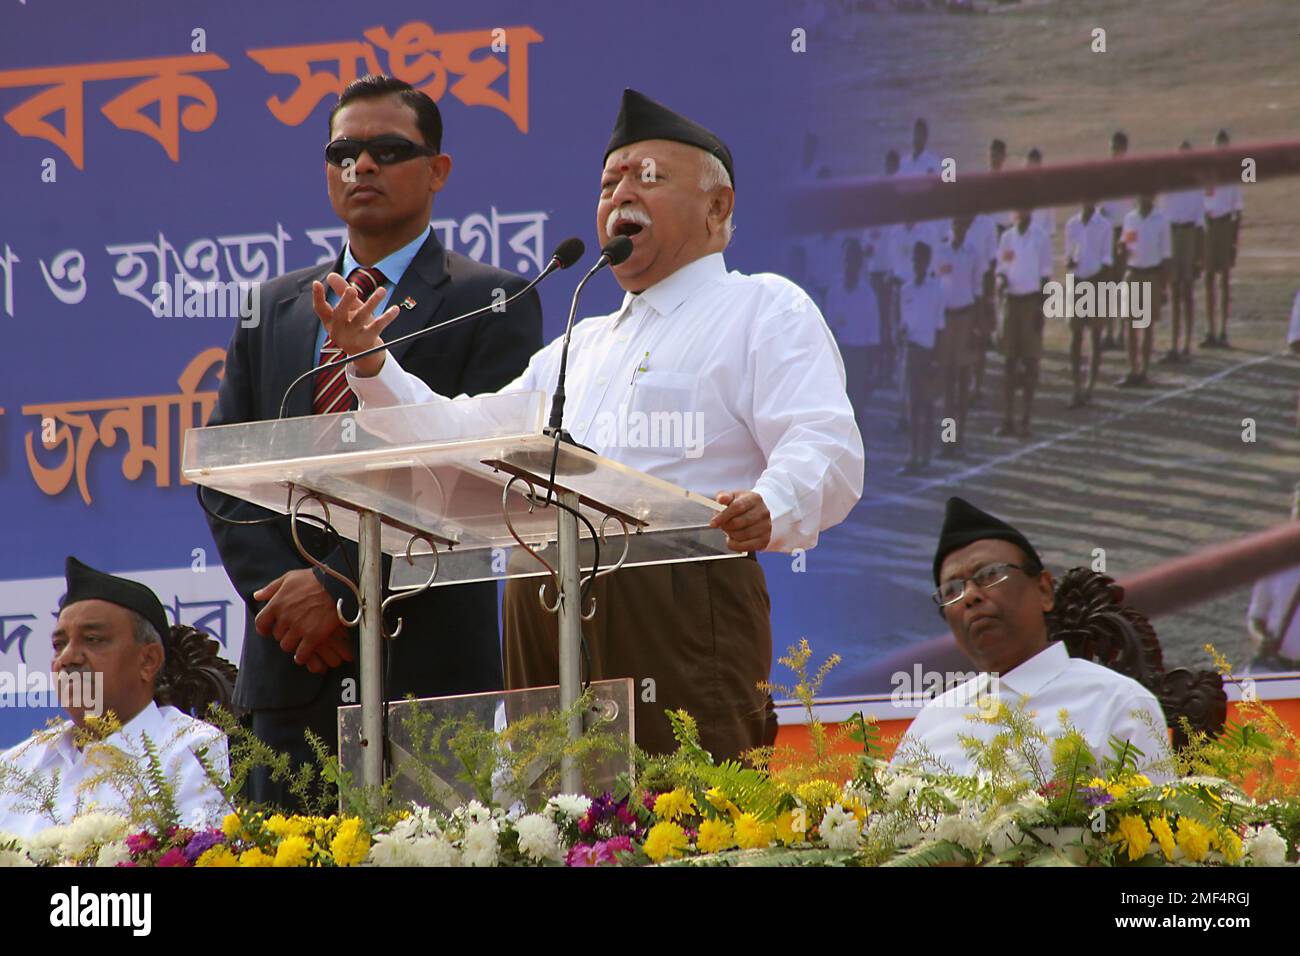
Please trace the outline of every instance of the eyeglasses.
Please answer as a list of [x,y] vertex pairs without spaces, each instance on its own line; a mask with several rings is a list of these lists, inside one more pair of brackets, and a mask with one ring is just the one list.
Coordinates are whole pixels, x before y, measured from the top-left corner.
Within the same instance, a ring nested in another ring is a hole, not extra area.
[[956,578],[943,583],[931,596],[940,609],[953,604],[963,599],[968,581],[973,583],[982,590],[998,585],[1007,579],[1012,568],[1029,574],[1028,570],[1023,566],[1010,563],[992,563],[977,569],[969,579]]
[[381,165],[390,165],[404,162],[419,156],[429,156],[436,155],[436,151],[397,135],[385,135],[367,140],[356,140],[343,138],[332,141],[325,148],[325,160],[333,166],[342,167],[348,159],[355,163],[363,152],[368,152],[374,161]]

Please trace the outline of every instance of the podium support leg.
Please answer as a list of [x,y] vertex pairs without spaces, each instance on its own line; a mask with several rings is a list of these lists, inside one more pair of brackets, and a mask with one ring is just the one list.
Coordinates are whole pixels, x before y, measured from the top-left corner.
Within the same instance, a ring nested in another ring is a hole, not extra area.
[[[559,577],[561,591],[558,614],[559,634],[559,675],[560,705],[566,709],[572,709],[580,694],[581,614],[582,610],[578,548],[578,520],[571,511],[560,508],[558,514]],[[561,788],[564,793],[582,793],[581,770],[573,757],[566,754],[561,760]],[[582,734],[582,717],[575,713],[569,717],[568,739],[575,742]],[[572,492],[559,492],[559,502],[576,512],[579,506],[579,496]]]
[[359,626],[360,648],[360,685],[361,731],[363,784],[378,787],[383,784],[384,755],[381,666],[381,643],[383,639],[382,602],[382,567],[380,515],[372,511],[361,511],[359,517],[359,574],[361,617]]

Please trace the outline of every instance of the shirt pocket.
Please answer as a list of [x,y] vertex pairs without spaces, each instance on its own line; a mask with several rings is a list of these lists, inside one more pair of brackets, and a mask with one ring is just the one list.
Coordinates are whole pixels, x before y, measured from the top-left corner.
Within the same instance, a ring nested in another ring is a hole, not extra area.
[[680,459],[697,447],[702,439],[703,413],[698,406],[700,378],[697,374],[657,371],[647,371],[638,373],[633,386],[628,407],[629,445],[635,436],[642,439],[635,441],[654,458]]

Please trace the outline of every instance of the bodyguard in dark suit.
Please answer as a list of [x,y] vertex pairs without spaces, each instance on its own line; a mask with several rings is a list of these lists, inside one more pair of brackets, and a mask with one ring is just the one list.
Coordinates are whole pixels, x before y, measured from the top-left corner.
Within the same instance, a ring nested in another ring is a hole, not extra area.
[[[260,286],[258,315],[240,322],[229,347],[219,398],[209,426],[276,418],[286,389],[301,374],[337,356],[318,316],[361,302],[378,317],[396,316],[384,337],[389,340],[493,302],[526,284],[519,276],[444,250],[429,226],[433,197],[447,182],[452,159],[441,152],[441,120],[436,103],[404,82],[370,75],[350,84],[331,113],[326,182],[333,207],[348,227],[348,244],[332,267],[316,266],[287,274]],[[291,753],[297,763],[312,760],[302,732],[309,727],[333,746],[337,740],[337,711],[348,689],[357,687],[356,634],[338,621],[334,603],[341,597],[350,615],[356,600],[343,584],[308,565],[292,543],[287,520],[238,525],[208,515],[224,566],[249,609],[235,703],[251,712],[253,731],[274,749]],[[385,695],[389,699],[487,691],[503,686],[494,583],[438,588],[393,607],[405,621],[400,638],[386,642]],[[533,292],[508,308],[394,348],[403,365],[443,394],[490,392],[515,379],[541,344],[541,305]],[[319,373],[296,389],[287,406],[288,416],[335,412],[357,407],[341,371]],[[356,546],[314,534],[305,543],[330,566],[354,580],[359,563]],[[269,517],[268,511],[206,491],[206,506],[223,518],[245,521]],[[261,773],[250,780],[250,797],[293,808],[286,787]]]

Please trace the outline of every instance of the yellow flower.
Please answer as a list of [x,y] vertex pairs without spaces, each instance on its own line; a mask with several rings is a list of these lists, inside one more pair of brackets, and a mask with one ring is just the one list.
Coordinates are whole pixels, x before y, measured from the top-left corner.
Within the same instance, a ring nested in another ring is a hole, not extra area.
[[243,828],[241,819],[237,813],[230,813],[223,818],[222,825],[222,832],[227,839],[235,839],[241,832]]
[[735,820],[735,838],[738,845],[741,849],[764,848],[772,844],[775,837],[775,828],[772,824],[762,823],[753,814],[743,813]]
[[239,860],[226,845],[217,845],[209,849],[199,856],[195,863],[195,867],[237,867],[241,865]]
[[1192,862],[1199,862],[1207,854],[1210,844],[1210,830],[1189,817],[1183,816],[1178,819],[1176,838],[1177,845],[1181,848],[1185,856]]
[[301,817],[293,817],[287,818],[281,814],[276,813],[264,822],[266,829],[275,836],[281,838],[292,836],[304,836],[310,824],[310,819]]
[[686,834],[679,824],[664,821],[653,826],[647,835],[643,849],[647,856],[655,863],[667,858],[680,856],[688,844]]
[[816,779],[800,785],[795,792],[809,812],[810,822],[814,824],[820,820],[825,808],[838,802],[841,798],[841,788],[827,779]]
[[866,807],[861,798],[855,795],[850,799],[841,801],[841,805],[853,815],[859,824],[863,823],[866,819],[868,812]]
[[714,787],[705,792],[705,799],[717,810],[722,813],[726,813],[734,818],[740,813],[738,806],[727,797],[720,788]]
[[700,851],[706,853],[718,852],[729,848],[735,843],[732,825],[724,820],[720,819],[707,819],[702,822],[698,832],[697,846]]
[[662,794],[655,801],[654,812],[661,820],[676,821],[683,816],[696,810],[696,804],[694,796],[684,788],[680,787],[672,791]]
[[1150,780],[1146,775],[1138,773],[1131,776],[1128,781],[1130,788],[1149,787],[1153,785]]
[[1219,831],[1215,830],[1210,833],[1211,844],[1222,853],[1227,862],[1234,863],[1240,859],[1242,854],[1242,843],[1240,837],[1232,830],[1226,830],[1226,838],[1220,836]]
[[1165,815],[1150,819],[1150,830],[1159,844],[1161,850],[1167,860],[1172,860],[1175,847],[1175,841],[1172,830]]
[[310,842],[304,837],[295,835],[284,838],[278,846],[274,859],[274,867],[297,867],[306,866],[311,848]]
[[240,867],[269,867],[274,865],[274,858],[263,852],[260,848],[254,847],[241,854],[239,858],[239,863]]
[[353,866],[362,862],[367,856],[370,846],[370,836],[363,830],[360,818],[349,818],[339,825],[337,834],[330,843],[330,851],[337,866]]
[[[779,815],[774,823],[775,835],[783,844],[788,846],[805,840],[804,828],[807,814],[800,808],[786,811]],[[799,829],[795,828],[796,820],[799,824]]]
[[1127,846],[1128,860],[1136,861],[1146,854],[1152,842],[1152,836],[1141,816],[1126,814],[1119,819],[1117,831],[1110,836],[1112,842],[1124,842]]

